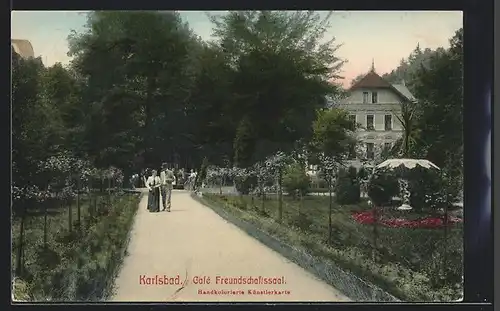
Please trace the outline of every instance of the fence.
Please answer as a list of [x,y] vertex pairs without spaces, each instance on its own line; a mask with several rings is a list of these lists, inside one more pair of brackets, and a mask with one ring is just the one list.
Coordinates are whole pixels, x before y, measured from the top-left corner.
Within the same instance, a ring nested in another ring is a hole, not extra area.
[[[71,299],[63,295],[72,284],[62,284],[69,278],[64,278],[62,274],[69,271],[59,271],[60,277],[57,276],[58,271],[54,271],[63,260],[75,261],[76,267],[78,267],[77,261],[82,261],[80,254],[82,250],[78,249],[78,241],[87,238],[85,234],[92,226],[97,225],[102,217],[113,213],[112,206],[120,198],[122,193],[121,184],[112,176],[88,177],[85,182],[79,179],[75,180],[71,187],[55,191],[31,192],[31,196],[25,194],[30,191],[26,188],[14,192],[12,210],[12,272],[16,277],[29,282],[37,279],[35,283],[63,299]],[[48,272],[54,272],[49,277]],[[49,185],[44,189],[50,189]]]
[[[254,186],[255,190],[241,196],[228,182],[230,178],[219,176],[225,171],[219,168],[207,175],[207,187],[202,190],[209,199],[237,214],[246,213],[245,219],[253,219],[257,222],[273,221],[287,228],[288,233],[282,232],[279,238],[291,245],[306,249],[309,253],[351,273],[368,283],[372,283],[402,300],[411,301],[450,301],[460,299],[462,295],[463,235],[461,218],[453,214],[460,211],[450,206],[443,212],[436,209],[422,208],[409,211],[400,211],[395,208],[398,204],[377,208],[361,195],[359,187],[356,194],[346,201],[343,195],[338,193],[331,198],[329,196],[307,195],[293,192],[280,198],[279,189],[271,186],[275,176],[271,176],[270,187]],[[353,283],[343,278],[341,273],[335,273],[339,287],[350,288],[346,284]],[[352,288],[348,291],[360,297],[361,289]],[[269,230],[271,234],[278,234],[275,227]]]

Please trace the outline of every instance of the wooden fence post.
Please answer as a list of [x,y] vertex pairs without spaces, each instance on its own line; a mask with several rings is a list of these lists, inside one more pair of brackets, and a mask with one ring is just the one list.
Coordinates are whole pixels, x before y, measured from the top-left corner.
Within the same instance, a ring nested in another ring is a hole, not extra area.
[[44,207],[44,227],[43,240],[44,248],[47,248],[48,238],[48,231],[47,227],[48,223],[48,204],[52,202],[50,201],[45,201],[42,203]]
[[22,211],[20,227],[19,244],[17,256],[16,273],[19,276],[21,276],[23,272],[23,266],[24,262],[23,260],[24,250],[23,252],[24,244],[24,228],[27,215],[27,202],[23,202],[24,206],[22,207]]
[[91,222],[94,214],[93,211],[92,191],[92,177],[89,177],[88,192],[89,205],[88,208],[89,218],[89,222]]
[[108,204],[111,205],[111,179],[112,178],[108,177],[108,187],[107,185],[108,191]]
[[68,203],[68,224],[69,232],[72,232],[72,199],[65,199],[64,201],[67,205]]
[[78,176],[77,181],[77,194],[76,198],[77,212],[77,222],[78,228],[80,231],[81,217],[80,200],[80,179]]

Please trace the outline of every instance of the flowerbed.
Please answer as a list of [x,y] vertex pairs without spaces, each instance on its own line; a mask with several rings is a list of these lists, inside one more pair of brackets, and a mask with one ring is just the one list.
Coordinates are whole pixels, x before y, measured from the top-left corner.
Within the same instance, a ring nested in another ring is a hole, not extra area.
[[[229,196],[207,194],[202,197],[245,221],[252,223],[268,234],[289,245],[301,248],[320,259],[328,261],[363,280],[371,283],[403,301],[450,301],[458,299],[462,294],[462,274],[463,258],[462,251],[463,237],[462,224],[458,223],[449,228],[446,238],[440,230],[431,230],[424,228],[403,227],[397,230],[387,226],[380,226],[375,235],[373,226],[367,226],[352,220],[352,210],[365,211],[370,207],[365,201],[355,205],[338,205],[334,203],[332,215],[332,243],[328,245],[328,230],[329,198],[324,196],[305,196],[301,200],[286,196],[283,199],[283,219],[281,223],[274,221],[279,212],[279,203],[275,196],[266,197],[264,207],[267,213],[262,213],[262,205],[256,197],[251,195]],[[443,271],[443,262],[446,258],[446,271]],[[341,283],[342,276],[336,276]],[[351,288],[355,293],[358,289]]]
[[[407,219],[403,218],[386,218],[382,217],[377,221],[382,225],[387,227],[396,228],[441,228],[445,226],[443,217],[428,217],[412,220]],[[367,211],[359,212],[352,212],[352,217],[357,223],[364,224],[372,224],[376,221],[372,210]],[[451,225],[462,222],[462,219],[455,217],[449,216],[448,221],[448,225]]]

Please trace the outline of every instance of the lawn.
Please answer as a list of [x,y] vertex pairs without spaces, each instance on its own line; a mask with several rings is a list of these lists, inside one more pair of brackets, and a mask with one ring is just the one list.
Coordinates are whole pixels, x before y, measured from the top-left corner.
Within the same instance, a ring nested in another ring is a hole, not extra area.
[[[16,277],[14,291],[15,299],[35,301],[84,301],[105,299],[121,261],[126,245],[127,238],[139,201],[139,195],[118,193],[110,196],[106,194],[94,195],[93,198],[98,197],[98,203],[93,199],[91,204],[87,194],[80,198],[80,226],[78,226],[78,211],[75,201],[71,202],[72,227],[69,231],[69,209],[67,204],[57,203],[47,208],[47,214],[42,206],[32,206],[29,210],[24,224],[23,261],[23,272]],[[15,272],[20,241],[20,220],[13,217],[12,228],[12,272]],[[46,227],[46,242],[44,242],[44,227]]]
[[[462,293],[462,252],[463,236],[461,224],[453,224],[446,232],[442,229],[393,228],[356,223],[352,217],[352,212],[366,210],[370,207],[364,202],[356,205],[340,206],[334,203],[332,217],[332,241],[328,244],[328,220],[329,198],[324,196],[306,196],[301,201],[287,197],[283,197],[283,219],[280,225],[275,220],[278,214],[278,202],[275,196],[266,198],[263,211],[261,199],[248,196],[222,196],[211,194],[203,196],[209,201],[223,207],[229,212],[256,225],[268,233],[293,246],[304,248],[313,255],[332,261],[337,265],[365,280],[374,284],[403,301],[447,301],[459,299]],[[398,212],[386,212],[385,217],[402,217]]]

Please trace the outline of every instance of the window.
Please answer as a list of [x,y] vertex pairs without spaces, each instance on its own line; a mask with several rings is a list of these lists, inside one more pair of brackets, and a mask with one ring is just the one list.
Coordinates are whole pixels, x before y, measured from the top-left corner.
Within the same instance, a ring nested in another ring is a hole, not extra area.
[[368,94],[368,92],[363,92],[363,103],[368,103],[369,92]]
[[366,143],[366,155],[367,159],[373,160],[374,158],[374,143]]
[[377,92],[372,92],[372,103],[377,103],[378,101],[378,96]]
[[355,124],[356,124],[356,115],[349,115],[349,121],[350,121]]
[[385,115],[384,124],[385,122],[385,130],[387,131],[391,131],[392,129],[392,115]]
[[373,131],[374,129],[374,115],[367,115],[366,119],[367,123],[367,130]]
[[349,156],[348,154],[350,160],[356,159],[356,157],[355,144],[353,143],[349,145]]

